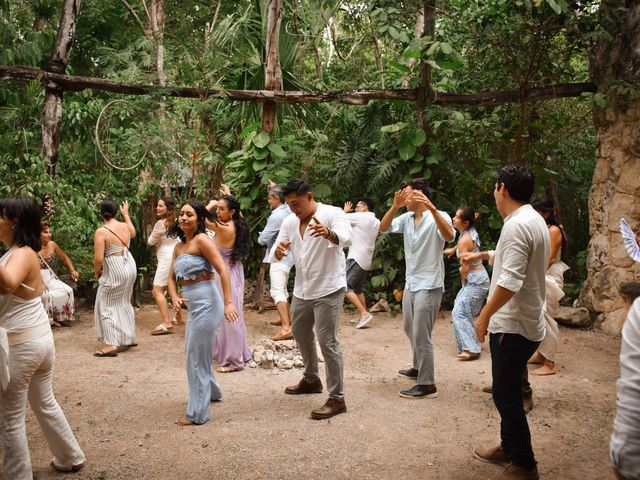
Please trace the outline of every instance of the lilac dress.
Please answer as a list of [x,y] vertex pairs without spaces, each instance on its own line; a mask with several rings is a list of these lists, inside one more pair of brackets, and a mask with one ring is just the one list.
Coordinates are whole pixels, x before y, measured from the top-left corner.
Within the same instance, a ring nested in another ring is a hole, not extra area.
[[[221,366],[242,369],[251,358],[251,354],[246,339],[246,330],[243,311],[244,291],[244,272],[241,260],[233,261],[231,258],[232,248],[218,247],[229,272],[232,301],[239,317],[237,322],[231,323],[225,320],[222,324],[214,343],[214,352],[213,357]],[[223,296],[220,277],[216,275],[216,282],[220,295]]]

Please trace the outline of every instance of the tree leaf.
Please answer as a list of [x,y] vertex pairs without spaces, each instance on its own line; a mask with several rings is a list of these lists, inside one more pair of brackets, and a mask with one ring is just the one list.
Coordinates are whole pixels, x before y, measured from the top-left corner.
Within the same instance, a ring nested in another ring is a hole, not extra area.
[[269,151],[275,156],[279,158],[283,158],[287,156],[287,154],[281,146],[277,144],[273,143],[272,143],[268,145],[268,147]]
[[419,128],[417,128],[414,132],[411,138],[411,142],[415,147],[419,147],[425,143],[426,139],[426,134],[423,129]]
[[447,55],[451,54],[453,52],[453,48],[452,47],[449,43],[445,42],[441,42],[440,45],[440,49],[442,52],[443,53]]
[[254,159],[252,166],[253,170],[257,172],[262,170],[266,168],[267,163],[266,159],[256,159],[255,161]]
[[258,148],[254,150],[253,155],[254,158],[260,160],[266,158],[269,154],[269,149],[267,148]]
[[399,151],[400,156],[404,161],[411,159],[416,152],[416,147],[414,146],[409,142],[408,143],[401,145],[398,151]]
[[390,133],[398,132],[399,131],[407,127],[410,124],[403,122],[398,122],[398,123],[387,125],[386,125],[380,128],[381,132]]
[[332,191],[330,186],[326,184],[322,183],[321,183],[314,186],[314,195],[323,198],[330,196],[331,192]]
[[253,144],[260,148],[266,147],[269,143],[270,142],[270,138],[268,133],[263,131],[264,132],[261,132],[256,136],[252,139]]

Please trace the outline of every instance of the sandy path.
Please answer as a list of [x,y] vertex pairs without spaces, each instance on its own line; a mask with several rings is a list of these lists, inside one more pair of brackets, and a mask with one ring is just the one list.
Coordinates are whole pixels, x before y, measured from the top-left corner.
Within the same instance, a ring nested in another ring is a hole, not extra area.
[[[397,377],[397,370],[406,366],[411,354],[398,318],[377,316],[366,330],[356,330],[347,323],[352,314],[344,314],[340,337],[346,357],[345,381],[348,413],[323,422],[309,419],[310,410],[323,404],[326,395],[293,397],[282,394],[285,386],[297,382],[302,372],[254,369],[219,376],[225,396],[222,403],[213,405],[213,420],[200,427],[178,427],[173,422],[183,414],[187,392],[183,356],[183,327],[174,335],[151,337],[148,332],[159,322],[156,307],[147,306],[137,312],[139,347],[114,358],[97,359],[91,356],[95,345],[92,312],[81,312],[79,325],[55,331],[58,356],[54,390],[89,459],[83,472],[63,478],[110,479],[325,479],[483,479],[499,472],[499,468],[473,460],[470,453],[476,444],[493,444],[498,440],[499,418],[490,397],[479,389],[490,381],[490,357],[486,351],[477,362],[457,362],[448,314],[441,315],[434,332],[437,383],[440,394],[438,399],[410,400],[399,398],[398,391],[411,385],[411,381]],[[611,479],[608,455],[608,445],[615,403],[615,383],[618,373],[619,338],[598,332],[561,329],[558,376],[532,379],[536,408],[528,415],[541,476],[550,479]],[[48,467],[51,457],[34,417],[28,412],[28,432],[34,470],[37,479],[62,478]],[[252,311],[246,312],[250,341],[258,341],[277,329],[267,323],[276,317],[273,311],[260,315]]]

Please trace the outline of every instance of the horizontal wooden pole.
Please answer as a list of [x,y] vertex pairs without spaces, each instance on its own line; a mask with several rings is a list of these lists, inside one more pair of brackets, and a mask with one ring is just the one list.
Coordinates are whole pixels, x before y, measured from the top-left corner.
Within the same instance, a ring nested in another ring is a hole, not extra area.
[[[66,91],[81,91],[87,89],[93,89],[121,94],[162,96],[184,98],[197,98],[203,100],[216,98],[234,101],[261,102],[269,101],[284,104],[337,102],[356,105],[364,105],[373,100],[384,100],[417,101],[417,89],[365,89],[325,92],[250,90],[230,90],[174,86],[162,87],[150,85],[130,84],[116,82],[102,78],[59,74],[29,67],[19,66],[0,65],[0,80],[9,81],[28,82],[39,80],[45,84]],[[561,84],[542,87],[534,87],[523,90],[491,91],[469,94],[433,92],[430,103],[443,106],[462,107],[490,106],[523,101],[530,102],[578,96],[585,92],[597,92],[597,86],[591,82]]]

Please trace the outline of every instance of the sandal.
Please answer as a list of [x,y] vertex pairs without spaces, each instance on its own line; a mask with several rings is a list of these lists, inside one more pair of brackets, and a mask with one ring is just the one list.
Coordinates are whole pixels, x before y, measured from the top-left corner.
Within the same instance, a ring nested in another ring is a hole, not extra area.
[[175,333],[173,331],[173,325],[172,325],[168,327],[163,323],[159,325],[153,330],[152,329],[151,335],[163,335]]
[[110,357],[117,357],[118,354],[116,350],[105,351],[101,349],[101,350],[96,351],[93,355],[95,357],[101,358]]
[[216,368],[216,372],[221,373],[228,373],[235,372],[243,370],[242,368],[239,368],[227,366],[223,366]]

